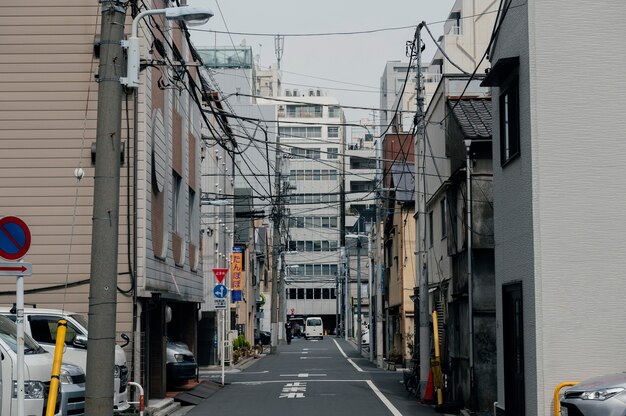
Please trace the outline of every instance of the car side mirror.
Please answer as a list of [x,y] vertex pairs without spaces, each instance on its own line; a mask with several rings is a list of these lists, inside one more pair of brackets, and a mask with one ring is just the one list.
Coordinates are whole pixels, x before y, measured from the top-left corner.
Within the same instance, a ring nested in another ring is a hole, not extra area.
[[84,335],[80,334],[76,334],[72,340],[72,345],[78,348],[87,349],[87,345],[88,337]]

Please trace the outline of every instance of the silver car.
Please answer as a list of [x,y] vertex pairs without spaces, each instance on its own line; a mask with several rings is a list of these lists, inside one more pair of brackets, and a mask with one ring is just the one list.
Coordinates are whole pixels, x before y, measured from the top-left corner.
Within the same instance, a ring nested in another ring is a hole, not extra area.
[[586,380],[576,385],[565,390],[563,396],[560,401],[562,416],[626,416],[626,372],[598,377]]

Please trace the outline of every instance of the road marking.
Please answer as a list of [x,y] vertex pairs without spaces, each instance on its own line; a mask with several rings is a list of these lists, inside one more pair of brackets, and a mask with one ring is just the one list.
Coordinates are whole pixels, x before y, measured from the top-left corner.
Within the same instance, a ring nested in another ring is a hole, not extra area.
[[314,374],[304,373],[301,373],[297,374],[282,374],[279,376],[284,377],[296,377],[300,378],[317,377],[324,377],[327,375],[325,374]]
[[359,372],[364,372],[361,368],[352,361],[346,354],[335,339],[333,339],[333,341],[336,345],[343,357],[346,358],[349,363]]
[[332,357],[314,357],[308,356],[310,357],[300,357],[301,360],[318,359],[329,359]]
[[366,382],[374,392],[377,396],[389,410],[392,414],[394,416],[402,416],[402,415],[398,410],[380,391],[374,384],[371,380],[366,380]]
[[365,372],[351,359],[347,359],[348,362],[359,372]]
[[298,399],[299,398],[305,398],[304,394],[306,391],[306,382],[289,382],[291,383],[286,383],[282,390],[281,395],[280,393],[279,398],[286,398],[290,399],[294,398]]
[[335,339],[333,339],[333,341],[336,345],[340,352],[343,356],[343,357],[347,359],[348,358],[344,351],[343,350],[339,345]]
[[[275,383],[285,383],[286,380],[267,380],[265,381],[247,381],[231,382],[231,384],[252,385],[270,384]],[[367,380],[351,380],[347,379],[341,380],[337,379],[333,380],[321,379],[308,379],[307,382],[334,382],[345,383],[364,382]],[[298,380],[287,380],[289,382],[298,382]]]

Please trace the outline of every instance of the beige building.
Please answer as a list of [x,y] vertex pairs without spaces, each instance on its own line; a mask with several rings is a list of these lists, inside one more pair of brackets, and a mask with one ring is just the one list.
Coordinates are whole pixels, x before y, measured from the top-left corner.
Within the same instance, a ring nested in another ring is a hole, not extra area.
[[[98,88],[101,3],[77,0],[71,7],[34,0],[27,0],[16,6],[0,6],[0,29],[3,40],[0,50],[0,178],[0,215],[17,215],[31,227],[33,245],[24,260],[33,264],[33,275],[26,280],[25,303],[86,313],[88,308],[94,168]],[[177,23],[170,23],[156,15],[139,22],[140,51],[142,60],[158,60],[140,72],[140,87],[123,97],[120,202],[117,299],[117,333],[135,334],[126,348],[131,380],[143,384],[148,398],[164,398],[166,387],[166,340],[184,341],[195,353],[198,307],[203,300],[204,280],[200,259],[201,238],[199,213],[200,197],[201,112],[197,100],[203,96],[198,72],[192,67],[183,70],[170,64],[175,61],[194,62],[190,42]],[[0,304],[11,305],[15,300],[15,282],[4,279],[0,284]],[[163,8],[166,4],[158,2],[147,2],[150,8]],[[126,34],[130,27],[130,13],[128,9]],[[120,77],[125,72],[120,64]]]

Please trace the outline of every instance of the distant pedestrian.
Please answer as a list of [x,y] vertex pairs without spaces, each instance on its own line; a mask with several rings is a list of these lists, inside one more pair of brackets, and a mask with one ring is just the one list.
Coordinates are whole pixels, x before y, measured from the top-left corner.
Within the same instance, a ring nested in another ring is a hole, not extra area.
[[288,344],[292,343],[291,342],[292,336],[292,326],[290,321],[287,321],[285,324],[286,338]]

